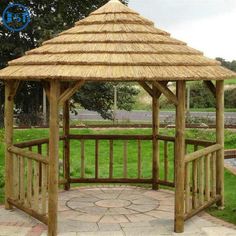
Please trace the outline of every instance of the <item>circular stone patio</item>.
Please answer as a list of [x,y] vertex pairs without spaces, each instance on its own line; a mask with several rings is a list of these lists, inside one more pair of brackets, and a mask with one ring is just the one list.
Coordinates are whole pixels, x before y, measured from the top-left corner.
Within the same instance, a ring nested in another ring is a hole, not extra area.
[[[68,191],[60,192],[59,199],[59,214],[58,225],[59,235],[66,235],[70,236],[83,235],[142,235],[174,235],[173,230],[174,202],[174,196],[173,192],[166,190],[155,191],[137,187],[125,187],[83,187]],[[0,210],[0,235],[21,235],[32,236],[47,235],[46,227],[42,224],[18,210],[7,211],[2,207]],[[232,236],[236,235],[236,230],[230,227],[231,225],[212,217],[204,213],[194,217],[186,222],[185,227],[185,233],[179,235],[199,235],[203,236],[208,235]]]

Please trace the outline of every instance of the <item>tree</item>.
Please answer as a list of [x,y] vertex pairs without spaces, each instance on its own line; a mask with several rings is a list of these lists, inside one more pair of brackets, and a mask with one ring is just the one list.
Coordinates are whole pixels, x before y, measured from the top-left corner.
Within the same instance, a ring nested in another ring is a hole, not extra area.
[[[94,82],[92,83],[88,83],[84,85],[81,89],[79,93],[74,96],[74,100],[82,105],[86,109],[95,111],[99,112],[104,119],[112,119],[113,111],[112,113],[114,94],[114,88],[114,83],[106,83]],[[117,92],[118,101],[117,105],[119,109],[122,109],[130,111],[132,108],[132,106],[135,102],[134,98],[140,91],[131,84],[124,84],[120,83],[115,85],[119,86],[118,87],[118,94]]]
[[[29,8],[31,13],[31,22],[22,32],[10,32],[2,25],[0,25],[0,68],[7,66],[7,62],[23,55],[27,51],[36,47],[40,46],[42,42],[55,36],[60,32],[73,26],[74,22],[84,18],[91,12],[108,2],[108,0],[80,0],[76,1],[72,0],[54,0],[50,1],[44,0],[34,0],[28,1],[24,0],[20,0],[16,2],[21,3]],[[21,89],[15,98],[17,110],[21,113],[25,113],[36,114],[40,111],[42,99],[41,99],[43,88],[39,83],[33,82],[25,82],[21,85]],[[104,105],[103,109],[97,102],[98,107],[97,108],[92,104],[87,103],[87,94],[83,93],[84,95],[79,95],[78,101],[88,109],[94,109],[100,113],[103,117],[110,118],[110,113],[112,100],[110,96],[108,96],[98,99]],[[138,93],[129,84],[127,87],[123,86],[122,90],[129,93],[120,97],[126,97],[127,99],[122,101],[124,109],[131,109],[132,103],[134,103],[133,96]],[[91,83],[84,86],[83,91],[89,89],[92,94],[101,94],[101,91],[105,90],[105,94],[111,94],[113,89],[111,85],[100,84],[94,87]],[[0,16],[9,3],[10,2],[4,0],[5,1],[0,1]],[[0,102],[3,104],[4,95],[2,83],[0,86]],[[3,119],[3,107],[0,107],[0,124]],[[128,4],[128,0],[122,0],[123,3]],[[106,99],[111,99],[108,101],[104,100]],[[32,121],[36,118],[32,117]],[[13,3],[16,1],[10,1]],[[36,97],[35,94],[39,94]]]

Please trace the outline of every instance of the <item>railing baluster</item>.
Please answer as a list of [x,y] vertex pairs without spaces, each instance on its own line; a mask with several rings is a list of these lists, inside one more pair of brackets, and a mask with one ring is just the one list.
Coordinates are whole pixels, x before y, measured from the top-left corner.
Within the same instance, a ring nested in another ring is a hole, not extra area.
[[20,157],[20,201],[23,205],[24,204],[25,198],[25,191],[24,187],[25,189],[24,180],[24,158],[22,157]]
[[[39,163],[39,186],[41,189],[42,183],[42,163]],[[40,143],[38,146],[38,154],[42,154],[42,146]]]
[[41,184],[42,183],[41,187],[42,201],[42,214],[46,215],[44,214],[46,214],[47,198],[47,165],[43,164],[41,165],[42,169],[42,180]]
[[199,204],[202,205],[204,201],[204,160],[202,156],[199,160]]
[[85,152],[84,145],[84,141],[82,138],[81,143],[81,178],[84,178],[85,176]]
[[37,212],[39,204],[39,163],[35,161],[34,162],[34,174],[33,189],[33,194],[34,204],[34,208]]
[[185,168],[185,211],[186,213],[189,212],[190,208],[190,163],[186,163]]
[[29,159],[27,161],[27,203],[29,206],[30,208],[32,205],[32,183],[33,185],[32,180],[32,161],[33,160]]
[[211,154],[207,154],[209,155],[206,155],[205,160],[205,197],[206,201],[209,201],[210,199],[210,158]]
[[99,141],[97,138],[95,141],[95,179],[98,179],[99,175],[99,158],[98,160],[99,156]]
[[197,178],[198,178],[197,174],[198,170],[198,163],[197,159],[193,161],[193,164],[192,177],[193,175],[192,179],[193,183],[192,192],[192,208],[195,209],[196,209],[198,204],[197,194],[198,188],[197,190],[198,186],[198,183]]
[[215,198],[216,196],[216,153],[214,153],[216,152],[212,153],[211,170],[211,187],[212,197]]
[[17,155],[13,155],[13,189],[14,199],[17,200],[19,199],[19,177],[20,179],[19,174],[19,156]]
[[112,179],[113,177],[113,140],[110,140],[109,143],[109,178]]
[[124,162],[123,171],[124,178],[127,178],[127,140],[125,140],[124,143],[124,159],[123,164]]
[[141,152],[141,141],[139,138],[138,143],[138,178],[140,179],[142,175],[142,160],[141,157],[142,159]]
[[166,141],[164,141],[164,180],[167,181],[168,179],[168,142]]

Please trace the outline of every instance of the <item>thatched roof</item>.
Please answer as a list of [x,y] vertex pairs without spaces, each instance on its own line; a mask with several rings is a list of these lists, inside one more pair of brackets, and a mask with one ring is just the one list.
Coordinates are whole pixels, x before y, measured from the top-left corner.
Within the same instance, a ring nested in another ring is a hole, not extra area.
[[74,80],[108,80],[112,81],[123,80],[141,81],[162,80],[213,80],[230,78],[236,74],[220,66],[220,62],[204,57],[201,52],[189,47],[183,42],[172,38],[168,32],[155,28],[153,22],[144,18],[134,11],[124,5],[117,0],[112,0],[105,5],[91,14],[86,18],[76,23],[75,27],[63,32],[58,36],[43,43],[43,46],[27,52],[25,56],[10,62],[8,67],[0,71],[0,79],[18,79],[22,80],[49,79]]

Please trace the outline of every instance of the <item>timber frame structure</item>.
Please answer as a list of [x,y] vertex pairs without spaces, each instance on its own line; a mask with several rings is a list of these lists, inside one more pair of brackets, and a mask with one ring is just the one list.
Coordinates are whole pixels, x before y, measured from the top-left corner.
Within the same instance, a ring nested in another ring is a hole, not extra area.
[[[0,71],[0,77],[5,83],[5,164],[6,168],[5,195],[5,205],[6,209],[18,208],[48,225],[48,235],[52,236],[57,235],[57,219],[58,185],[64,185],[64,190],[69,190],[72,183],[143,183],[152,184],[153,190],[158,190],[160,185],[170,186],[175,188],[175,232],[184,232],[184,221],[206,208],[215,203],[220,207],[224,208],[224,79],[232,77],[234,73],[221,67],[216,61],[206,58],[198,51],[190,48],[180,41],[170,38],[168,33],[155,28],[151,22],[143,18],[117,0],[112,0],[83,20],[78,22],[75,27],[46,42],[43,46],[28,52],[26,56],[10,62],[10,66]],[[75,135],[70,133],[69,114],[69,100],[87,81],[134,81],[139,83],[152,98],[152,135]],[[20,83],[25,80],[37,80],[43,84],[50,105],[49,138],[19,143],[13,143],[13,123],[14,97]],[[215,142],[185,139],[185,118],[186,82],[191,80],[203,80],[216,99],[216,138]],[[162,94],[176,106],[176,137],[163,136],[159,134],[159,99]],[[77,140],[80,144],[80,178],[73,178],[70,174],[70,140]],[[127,146],[129,140],[137,141],[137,178],[129,178],[127,172]],[[108,141],[109,145],[109,176],[102,179],[99,175],[99,142]],[[142,178],[142,142],[152,142],[152,172],[150,178]],[[114,167],[113,147],[116,140],[123,141],[123,178],[115,178],[113,173]],[[85,178],[85,146],[87,140],[94,140],[94,153],[95,173],[93,178]],[[59,179],[59,142],[63,142],[63,178]],[[63,108],[63,135],[59,136],[59,109]],[[170,90],[167,85],[171,81],[176,83],[176,93]],[[88,39],[96,32],[98,38]],[[169,169],[171,160],[175,170]],[[163,156],[159,155],[161,146],[163,150]],[[159,175],[162,167],[164,175]],[[160,166],[160,157],[164,165]]]

